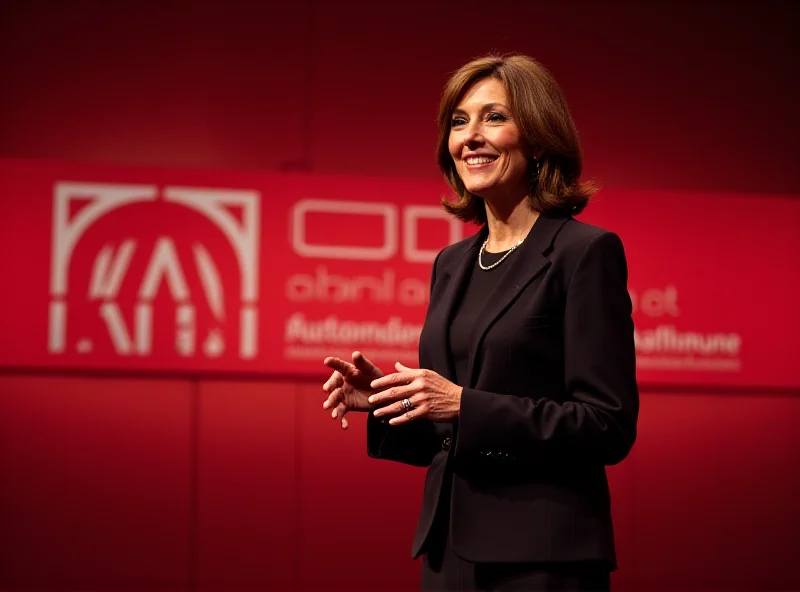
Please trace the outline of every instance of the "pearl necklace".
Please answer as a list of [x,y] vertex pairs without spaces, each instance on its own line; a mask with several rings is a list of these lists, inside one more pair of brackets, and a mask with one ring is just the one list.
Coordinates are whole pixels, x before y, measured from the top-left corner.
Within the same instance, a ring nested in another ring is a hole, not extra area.
[[488,237],[483,243],[479,252],[478,261],[479,265],[482,270],[489,270],[495,267],[501,263],[518,247],[524,242],[524,238],[519,240],[518,243],[511,247],[499,260],[494,263],[490,265],[486,266],[482,263],[482,256],[485,251],[485,248],[488,242]]

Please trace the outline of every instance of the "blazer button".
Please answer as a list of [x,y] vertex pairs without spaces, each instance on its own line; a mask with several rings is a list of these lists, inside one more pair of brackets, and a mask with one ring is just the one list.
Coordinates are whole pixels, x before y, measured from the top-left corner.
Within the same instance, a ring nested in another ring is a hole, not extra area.
[[442,449],[442,450],[447,451],[450,449],[451,442],[451,438],[449,437],[445,437],[447,438],[444,438],[441,445]]

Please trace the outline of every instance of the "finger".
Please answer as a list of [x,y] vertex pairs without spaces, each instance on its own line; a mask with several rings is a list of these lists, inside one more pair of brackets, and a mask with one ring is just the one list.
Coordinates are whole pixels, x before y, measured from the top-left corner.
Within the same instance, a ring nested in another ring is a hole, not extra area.
[[[336,388],[329,396],[323,404],[323,409],[329,409],[336,406],[343,400],[344,392],[342,388]],[[333,413],[335,414],[335,409]]]
[[340,403],[333,412],[333,419],[339,418],[341,421],[341,426],[343,429],[347,429],[349,424],[345,416],[347,414],[348,410],[344,403]]
[[396,373],[390,374],[374,380],[370,384],[371,388],[377,390],[391,386],[400,385],[408,385],[414,378],[409,372],[398,372]]
[[416,369],[404,366],[402,363],[398,362],[395,365],[395,367],[398,371],[403,372],[413,372],[419,369]]
[[390,419],[388,423],[391,425],[400,425],[423,418],[427,413],[427,408],[424,406],[420,406],[412,409],[396,417]]
[[396,402],[391,403],[374,410],[372,414],[376,417],[398,415],[403,414],[406,410],[402,402],[407,397],[412,408],[415,406],[415,400],[419,398],[415,396],[402,397],[403,398]]
[[342,374],[338,371],[334,371],[331,376],[326,382],[323,386],[323,391],[330,392],[334,389],[342,386],[344,382]]
[[355,370],[355,366],[351,363],[336,357],[328,357],[322,362],[327,366],[332,369],[339,372],[343,375],[349,375]]
[[414,394],[418,392],[418,388],[416,384],[408,384],[410,385],[397,386],[372,394],[368,399],[369,403],[382,406],[399,401],[405,398],[411,398]]
[[352,356],[353,362],[358,369],[371,379],[382,377],[382,372],[367,358],[359,351],[353,351]]
[[342,402],[336,403],[336,405],[331,414],[332,419],[338,419],[344,417],[348,410],[346,405]]

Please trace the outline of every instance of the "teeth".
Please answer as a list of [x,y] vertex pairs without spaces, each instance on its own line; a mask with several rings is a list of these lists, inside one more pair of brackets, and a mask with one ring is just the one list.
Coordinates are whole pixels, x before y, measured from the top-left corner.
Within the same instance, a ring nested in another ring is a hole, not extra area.
[[492,162],[496,158],[487,156],[482,156],[478,157],[469,157],[464,161],[469,165],[486,164]]

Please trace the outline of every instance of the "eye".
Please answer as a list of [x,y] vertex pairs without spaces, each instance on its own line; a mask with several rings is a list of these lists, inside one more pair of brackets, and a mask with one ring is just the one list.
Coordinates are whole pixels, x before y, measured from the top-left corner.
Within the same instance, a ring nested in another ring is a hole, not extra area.
[[466,124],[466,119],[462,116],[454,116],[451,120],[451,127],[457,127],[462,126]]
[[487,116],[487,121],[492,122],[501,122],[506,121],[507,118],[502,114],[497,112],[490,112]]

